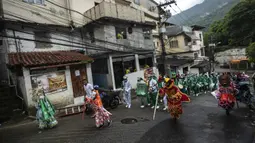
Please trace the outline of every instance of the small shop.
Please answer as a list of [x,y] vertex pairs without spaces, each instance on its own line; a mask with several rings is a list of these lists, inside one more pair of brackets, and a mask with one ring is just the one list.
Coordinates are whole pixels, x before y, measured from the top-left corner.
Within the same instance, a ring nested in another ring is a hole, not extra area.
[[87,56],[77,52],[73,51],[58,51],[54,52],[42,52],[10,53],[8,54],[9,62],[9,68],[11,72],[12,81],[16,82],[24,99],[27,108],[29,112],[33,112],[34,109],[33,92],[38,87],[38,83],[42,84],[45,94],[52,103],[57,108],[72,104],[79,104],[83,102],[85,93],[83,85],[83,80],[86,79],[87,81],[92,83],[91,62],[93,62],[93,59]]

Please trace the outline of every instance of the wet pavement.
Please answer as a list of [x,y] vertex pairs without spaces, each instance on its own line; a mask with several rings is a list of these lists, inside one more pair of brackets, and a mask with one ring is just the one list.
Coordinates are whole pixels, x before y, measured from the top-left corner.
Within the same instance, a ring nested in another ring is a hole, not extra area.
[[[255,113],[249,111],[245,106],[241,106],[240,108],[233,111],[230,116],[226,116],[225,112],[221,108],[217,107],[217,103],[214,97],[208,94],[196,97],[192,97],[192,103],[184,103],[184,114],[176,123],[171,119],[169,113],[161,111],[157,112],[156,120],[152,121],[152,109],[147,108],[143,109],[139,109],[139,100],[137,99],[133,101],[133,105],[131,109],[126,109],[125,107],[121,106],[116,109],[111,111],[113,113],[112,120],[113,118],[113,123],[111,127],[100,130],[95,129],[94,124],[94,120],[86,116],[85,120],[81,120],[81,115],[72,116],[59,119],[59,124],[56,128],[39,132],[35,123],[10,127],[0,126],[0,142],[7,143],[69,143],[153,143],[157,142],[162,143],[219,143],[252,143],[254,138],[255,129],[252,123]],[[124,124],[120,121],[126,118],[136,119],[134,123],[132,120],[131,124]]]

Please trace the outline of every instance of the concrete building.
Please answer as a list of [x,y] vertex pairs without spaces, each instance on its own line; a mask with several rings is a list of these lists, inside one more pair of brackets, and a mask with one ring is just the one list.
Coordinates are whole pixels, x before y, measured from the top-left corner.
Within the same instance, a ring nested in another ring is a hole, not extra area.
[[[1,71],[5,71],[6,75],[1,76],[8,82],[17,86],[25,101],[27,108],[33,108],[32,95],[32,89],[36,87],[39,80],[43,82],[46,93],[51,101],[58,107],[62,107],[69,104],[83,104],[84,98],[83,79],[87,79],[90,83],[98,84],[103,87],[110,88],[115,90],[119,88],[123,75],[127,75],[132,81],[132,86],[135,88],[137,77],[144,77],[144,72],[148,69],[148,65],[153,72],[157,73],[155,54],[155,49],[153,41],[152,30],[157,26],[154,22],[146,20],[146,14],[140,8],[136,8],[132,2],[127,0],[2,0],[2,17],[0,22],[4,27],[1,32],[3,41],[1,46],[3,58],[1,61]],[[5,65],[8,65],[8,70]],[[130,72],[126,73],[127,69]]]
[[[195,25],[190,27],[186,26],[181,26],[171,25],[173,26],[169,26],[166,28],[165,39],[165,45],[167,57],[166,56],[166,61],[169,66],[170,66],[171,70],[171,71],[178,72],[181,74],[191,71],[191,67],[207,59],[204,55],[205,55],[204,46],[203,35],[202,31],[203,27]],[[161,59],[158,59],[158,63],[162,66],[162,62]]]

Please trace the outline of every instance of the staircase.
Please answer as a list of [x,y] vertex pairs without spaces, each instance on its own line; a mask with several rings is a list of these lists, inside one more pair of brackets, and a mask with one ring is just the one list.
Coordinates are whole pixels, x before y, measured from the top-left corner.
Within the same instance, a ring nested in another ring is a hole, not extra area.
[[16,94],[16,87],[14,86],[5,86],[0,88],[0,123],[4,122],[10,119],[15,113],[15,112],[24,110],[23,109],[23,99],[19,98]]

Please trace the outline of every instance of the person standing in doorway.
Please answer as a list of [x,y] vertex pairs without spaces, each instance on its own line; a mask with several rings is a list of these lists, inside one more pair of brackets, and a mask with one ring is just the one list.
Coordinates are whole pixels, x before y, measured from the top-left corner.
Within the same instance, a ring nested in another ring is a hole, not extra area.
[[88,83],[88,82],[85,78],[84,80],[84,88],[86,95],[84,96],[91,98],[92,98],[93,92],[94,89],[92,84]]
[[124,75],[122,84],[123,90],[123,98],[127,108],[131,108],[131,88],[132,88],[130,83],[127,78],[127,76],[125,76]]

